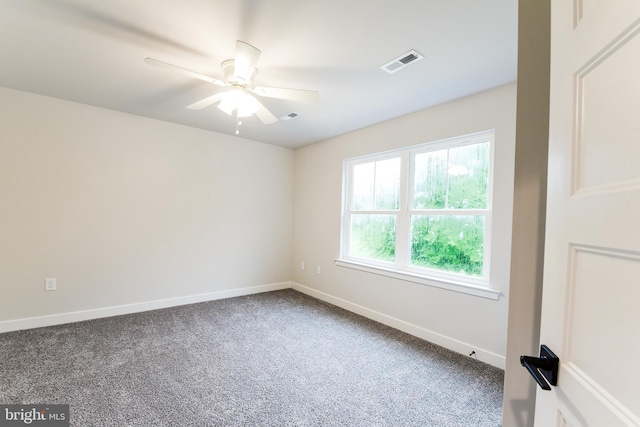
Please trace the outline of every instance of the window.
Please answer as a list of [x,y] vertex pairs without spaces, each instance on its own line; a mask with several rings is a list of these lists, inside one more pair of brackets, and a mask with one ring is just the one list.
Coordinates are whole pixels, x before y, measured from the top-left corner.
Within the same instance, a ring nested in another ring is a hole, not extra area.
[[418,277],[456,284],[488,287],[491,219],[491,192],[493,131],[476,134],[348,160],[344,162],[343,218],[340,262],[369,267],[382,271],[406,274],[413,278]]

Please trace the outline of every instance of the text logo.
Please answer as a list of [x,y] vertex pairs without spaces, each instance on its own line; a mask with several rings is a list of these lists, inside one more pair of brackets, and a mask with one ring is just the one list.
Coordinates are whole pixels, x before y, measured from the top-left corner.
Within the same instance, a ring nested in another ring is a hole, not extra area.
[[21,426],[56,427],[69,427],[69,404],[63,404],[49,405],[41,404],[33,405],[0,405],[0,427]]

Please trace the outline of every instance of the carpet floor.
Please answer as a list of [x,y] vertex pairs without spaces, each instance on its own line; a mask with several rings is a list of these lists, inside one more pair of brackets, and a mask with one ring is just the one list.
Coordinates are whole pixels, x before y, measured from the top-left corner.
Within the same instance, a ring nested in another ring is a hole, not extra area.
[[70,404],[71,426],[456,426],[500,426],[502,414],[503,371],[294,291],[285,290],[43,328],[0,334],[0,404]]

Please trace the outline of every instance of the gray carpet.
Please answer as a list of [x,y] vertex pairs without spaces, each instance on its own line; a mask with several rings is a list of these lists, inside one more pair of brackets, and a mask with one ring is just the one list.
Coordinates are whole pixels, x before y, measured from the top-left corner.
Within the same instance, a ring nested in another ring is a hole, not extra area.
[[503,371],[322,302],[292,290],[280,291],[38,329],[0,334],[0,403],[70,403],[72,426],[496,426],[501,422]]

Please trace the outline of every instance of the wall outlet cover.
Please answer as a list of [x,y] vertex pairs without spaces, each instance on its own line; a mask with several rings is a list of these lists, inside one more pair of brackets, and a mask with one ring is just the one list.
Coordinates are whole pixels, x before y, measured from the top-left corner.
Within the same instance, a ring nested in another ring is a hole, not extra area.
[[55,291],[57,288],[57,283],[56,278],[46,278],[45,281],[45,291]]

